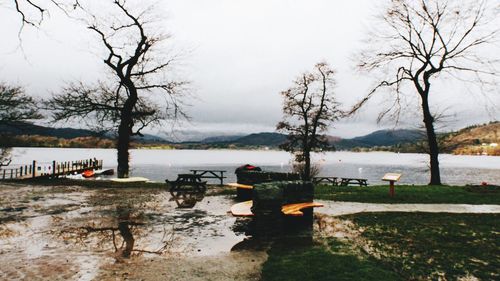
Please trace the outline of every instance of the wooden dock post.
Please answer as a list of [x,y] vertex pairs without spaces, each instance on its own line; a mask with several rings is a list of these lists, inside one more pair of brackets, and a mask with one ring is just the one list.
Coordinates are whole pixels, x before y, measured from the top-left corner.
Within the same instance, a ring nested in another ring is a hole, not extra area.
[[53,180],[56,176],[56,163],[55,159],[52,163],[52,178]]

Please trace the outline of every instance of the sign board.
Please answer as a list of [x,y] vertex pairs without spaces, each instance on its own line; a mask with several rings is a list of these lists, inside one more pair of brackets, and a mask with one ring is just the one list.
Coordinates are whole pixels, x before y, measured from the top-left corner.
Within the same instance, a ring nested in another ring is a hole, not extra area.
[[401,179],[401,174],[397,173],[386,173],[382,179],[384,181],[399,181],[400,177]]

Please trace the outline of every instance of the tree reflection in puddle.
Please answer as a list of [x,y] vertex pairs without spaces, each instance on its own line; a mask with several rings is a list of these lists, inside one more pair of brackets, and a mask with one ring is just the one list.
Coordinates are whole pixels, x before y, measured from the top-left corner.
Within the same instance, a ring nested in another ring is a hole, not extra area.
[[[136,247],[137,239],[147,235],[149,231],[141,213],[135,214],[130,207],[116,206],[116,217],[110,219],[112,220],[107,222],[105,217],[99,225],[94,224],[81,227],[67,228],[60,232],[60,236],[64,239],[85,245],[94,244],[99,248],[106,249],[113,249],[115,254],[114,256],[118,262],[123,258],[128,258],[135,254],[139,255],[145,253],[161,255],[168,251],[174,239],[174,232],[164,229],[159,248],[152,250],[140,249]],[[112,248],[109,247],[112,243]]]
[[262,221],[259,226],[254,217],[238,218],[232,228],[235,233],[242,233],[248,236],[244,240],[234,245],[230,250],[233,251],[258,250],[257,251],[265,250],[278,245],[286,245],[286,247],[296,247],[294,248],[308,247],[314,243],[314,236],[313,225],[314,219],[312,210],[305,210],[304,215],[299,217],[282,217],[283,222],[278,224],[270,220],[265,222],[263,227]]

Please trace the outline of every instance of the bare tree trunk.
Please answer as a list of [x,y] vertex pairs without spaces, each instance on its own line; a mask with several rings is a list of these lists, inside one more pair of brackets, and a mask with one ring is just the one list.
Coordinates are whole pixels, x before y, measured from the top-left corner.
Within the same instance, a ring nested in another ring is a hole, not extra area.
[[311,179],[311,163],[310,154],[310,150],[306,148],[304,155],[304,169],[303,180],[306,181],[310,181]]
[[117,152],[117,163],[118,161],[117,174],[118,178],[128,178],[129,174],[129,150],[130,140],[129,127],[128,122],[125,120],[123,115],[122,119],[118,129]]
[[421,97],[422,99],[422,105],[424,120],[428,142],[429,149],[430,163],[430,167],[431,177],[429,185],[441,185],[439,162],[438,158],[439,152],[439,148],[435,131],[434,126],[434,119],[430,111],[428,101],[428,95],[422,93]]
[[125,83],[129,93],[129,96],[125,103],[121,113],[121,120],[118,131],[118,139],[117,146],[118,162],[117,173],[118,178],[128,178],[129,174],[129,153],[131,133],[132,133],[133,121],[132,113],[134,107],[137,102],[137,92],[131,80],[129,83]]

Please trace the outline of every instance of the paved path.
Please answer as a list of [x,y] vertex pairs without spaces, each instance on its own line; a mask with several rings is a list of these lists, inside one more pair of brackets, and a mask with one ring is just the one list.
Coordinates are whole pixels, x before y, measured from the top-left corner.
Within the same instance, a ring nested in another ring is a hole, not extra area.
[[335,216],[367,212],[422,212],[439,213],[443,212],[450,213],[500,213],[500,205],[480,205],[458,204],[395,204],[373,203],[341,202],[318,200],[320,201],[314,201],[325,205],[324,207],[314,209],[318,213]]

